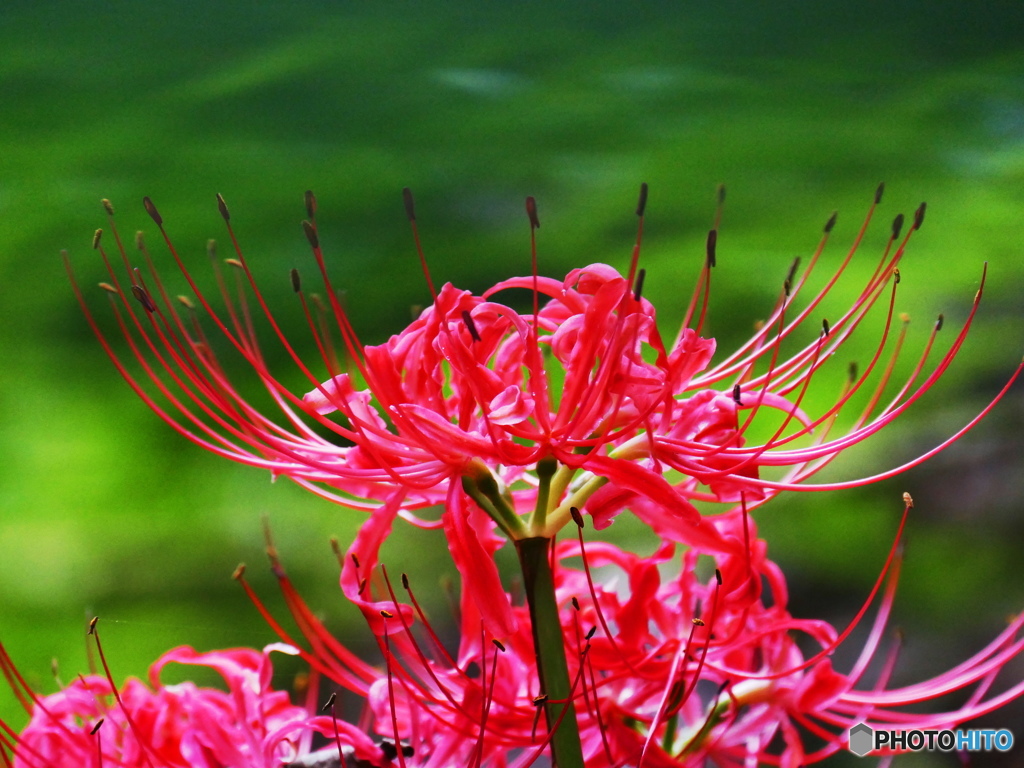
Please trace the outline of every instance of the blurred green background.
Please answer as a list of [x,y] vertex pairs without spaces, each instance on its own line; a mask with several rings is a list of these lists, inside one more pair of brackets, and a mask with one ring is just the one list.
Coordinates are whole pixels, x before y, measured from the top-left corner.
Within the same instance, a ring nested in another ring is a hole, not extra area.
[[[366,342],[383,340],[428,299],[401,204],[402,186],[415,190],[421,231],[434,277],[476,290],[530,268],[524,196],[539,200],[541,272],[555,276],[595,260],[626,267],[632,241],[637,187],[650,183],[644,259],[649,273],[645,289],[670,328],[680,317],[699,267],[718,183],[728,185],[709,327],[728,351],[769,311],[793,255],[810,253],[831,210],[841,213],[818,280],[844,253],[880,179],[889,186],[853,276],[872,266],[893,215],[929,201],[928,217],[904,264],[899,309],[912,314],[909,366],[939,310],[952,328],[964,319],[986,259],[990,278],[975,330],[946,381],[896,427],[838,464],[829,478],[870,474],[911,458],[955,431],[999,389],[1024,352],[1021,290],[1024,278],[1024,9],[1019,2],[865,2],[845,5],[747,2],[615,4],[467,3],[6,3],[0,11],[0,362],[0,636],[28,677],[50,691],[49,658],[58,656],[64,679],[85,668],[84,621],[98,614],[115,675],[137,674],[171,645],[262,645],[273,638],[229,576],[240,559],[271,605],[281,606],[263,565],[260,516],[268,515],[286,565],[328,625],[365,643],[360,621],[342,606],[328,537],[350,538],[359,519],[264,473],[219,461],[173,434],[124,385],[87,329],[60,265],[59,250],[68,248],[83,285],[103,279],[90,237],[107,224],[98,200],[112,199],[123,234],[142,228],[166,262],[140,198],[152,196],[180,250],[209,286],[205,239],[225,237],[213,194],[224,193],[246,254],[281,317],[299,320],[287,270],[313,267],[300,226],[303,190],[318,193],[320,235],[358,331]],[[864,491],[779,499],[759,513],[761,529],[792,580],[794,613],[844,619],[867,593],[890,544],[904,489],[917,500],[896,617],[908,634],[900,682],[933,674],[975,650],[1024,604],[1021,458],[1024,392],[1018,385],[994,415],[958,445],[918,470]],[[394,548],[389,559],[430,587],[449,566],[440,537],[434,547]],[[839,315],[857,282],[850,279],[824,314]],[[0,695],[0,716],[22,722],[9,696]],[[281,359],[274,359],[299,392],[309,388]],[[863,360],[875,337],[878,318],[859,343]],[[106,318],[102,292],[88,288],[94,310]],[[990,717],[993,726],[1020,722],[1020,712]]]

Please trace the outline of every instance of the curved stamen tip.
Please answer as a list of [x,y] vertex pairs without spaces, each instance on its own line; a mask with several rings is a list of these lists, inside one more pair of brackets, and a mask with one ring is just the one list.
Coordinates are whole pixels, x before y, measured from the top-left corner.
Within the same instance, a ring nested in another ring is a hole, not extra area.
[[233,572],[232,579],[237,581],[243,578],[246,568],[245,563],[240,563]]
[[904,492],[902,495],[903,502],[908,509],[914,507],[914,503],[910,493]]
[[322,707],[320,711],[325,712],[333,708],[337,696],[336,692],[332,692],[328,699]]
[[924,220],[926,209],[926,203],[922,202],[915,212],[914,217],[914,224],[913,226],[914,230],[919,230]]
[[472,317],[468,310],[463,310],[461,314],[463,320],[474,342],[481,342],[481,337],[476,327]]
[[97,229],[94,233],[92,241],[92,247],[94,250],[98,249],[102,235],[102,229]]
[[579,509],[573,506],[570,509],[570,514],[575,524],[582,530],[585,526],[585,522]]
[[297,269],[293,268],[290,272],[290,276],[292,288],[295,293],[301,293],[301,281],[299,273]]
[[144,208],[158,226],[162,226],[163,220],[149,196],[145,196],[143,199]]
[[875,206],[881,202],[885,186],[885,182],[880,182],[875,192],[874,201]]
[[136,284],[131,286],[131,290],[133,295],[136,299],[144,308],[148,313],[152,313],[156,311],[156,307],[149,294],[141,285]]
[[216,196],[217,201],[218,209],[223,219],[227,222],[230,220],[230,214],[227,206],[225,201],[223,197],[219,192]]
[[835,225],[837,220],[838,211],[833,211],[833,212],[827,221],[823,229],[824,233],[827,234],[831,232]]
[[302,226],[305,234],[310,244],[314,249],[319,248],[319,242],[317,233],[313,225],[307,220],[302,220]]
[[530,221],[531,228],[536,229],[540,228],[536,202],[534,196],[527,196],[525,203],[526,211]]
[[648,184],[644,181],[641,185],[640,189],[638,202],[636,210],[636,214],[639,218],[644,216],[648,195]]
[[311,190],[307,190],[304,194],[304,202],[308,219],[314,219],[317,208],[317,203],[315,195]]
[[901,213],[894,218],[892,225],[892,239],[897,239],[901,232],[904,222],[905,216]]
[[707,266],[710,268],[714,268],[716,264],[717,229],[711,229],[708,233],[706,244],[706,250]]
[[646,273],[646,269],[642,268],[638,271],[635,283],[634,296],[635,301],[639,302],[641,297]]
[[416,219],[414,207],[414,201],[412,192],[409,187],[405,187],[402,191],[404,205],[407,216],[410,222],[414,222]]
[[114,209],[112,204],[109,199],[105,198],[101,200],[101,204],[108,216],[114,216]]
[[98,621],[98,616],[94,616],[89,623],[88,635],[94,635],[96,630],[96,626]]

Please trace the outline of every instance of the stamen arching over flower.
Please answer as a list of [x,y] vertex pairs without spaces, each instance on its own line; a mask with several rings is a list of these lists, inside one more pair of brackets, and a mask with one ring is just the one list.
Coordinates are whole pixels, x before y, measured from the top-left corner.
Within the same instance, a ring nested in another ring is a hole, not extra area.
[[[214,262],[224,308],[217,310],[192,278],[165,231],[163,219],[148,197],[144,204],[194,294],[178,307],[158,275],[141,235],[136,239],[146,271],[135,268],[114,226],[112,207],[105,203],[124,274],[109,260],[98,232],[94,242],[109,270],[108,292],[115,316],[143,375],[134,374],[103,336],[80,295],[88,320],[124,377],[158,414],[183,435],[220,455],[272,471],[346,506],[373,511],[396,491],[410,520],[417,508],[442,503],[461,487],[512,537],[551,536],[569,521],[569,508],[580,507],[602,524],[627,505],[665,537],[724,551],[731,547],[693,506],[694,501],[758,504],[783,489],[804,490],[857,485],[867,478],[814,486],[806,481],[843,451],[878,432],[934,386],[960,349],[981,298],[980,288],[965,324],[943,356],[927,368],[938,322],[910,376],[887,403],[882,399],[904,340],[905,325],[887,362],[901,258],[924,217],[923,203],[905,234],[898,215],[877,264],[847,311],[825,323],[815,314],[859,248],[882,194],[880,187],[863,225],[834,274],[802,304],[833,227],[834,214],[805,266],[792,265],[774,309],[749,342],[712,366],[715,341],[701,337],[716,254],[716,229],[712,229],[696,290],[674,343],[663,342],[653,307],[641,294],[639,233],[628,277],[601,263],[574,270],[562,281],[535,274],[503,281],[478,296],[445,283],[438,292],[426,274],[433,301],[408,327],[379,346],[362,346],[329,278],[315,221],[316,200],[308,193],[304,226],[327,297],[313,310],[296,271],[291,278],[323,360],[304,362],[276,323],[238,244],[223,197],[217,199],[235,254],[228,262],[239,279],[235,296]],[[830,406],[808,413],[806,394],[814,379],[880,302],[885,315],[876,352]],[[216,357],[198,314],[206,317],[255,371],[280,412],[280,419],[263,413],[241,395]],[[301,396],[270,371],[256,337],[256,315],[260,313],[308,383]],[[503,289],[532,290],[536,311],[524,315],[497,300]],[[840,416],[859,393],[869,403],[839,435]],[[795,353],[788,351],[809,322],[823,329]],[[873,480],[913,466],[957,438],[989,409],[936,449]],[[750,439],[757,425],[782,422],[767,438]],[[411,195],[406,191],[406,208],[422,258]],[[338,362],[333,339],[340,339],[347,353],[347,371]],[[531,243],[540,223],[530,199]],[[642,230],[646,185],[638,209]]]

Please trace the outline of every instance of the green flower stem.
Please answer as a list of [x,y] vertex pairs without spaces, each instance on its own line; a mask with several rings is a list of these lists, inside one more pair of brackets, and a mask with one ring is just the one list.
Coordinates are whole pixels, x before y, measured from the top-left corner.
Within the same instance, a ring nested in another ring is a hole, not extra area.
[[546,715],[549,729],[555,723],[559,723],[552,737],[551,744],[553,763],[556,768],[585,768],[574,704],[571,699],[571,685],[565,653],[563,634],[555,595],[554,582],[550,561],[552,538],[532,537],[515,541],[523,575],[525,591],[530,612],[539,675],[543,694],[547,696]]
[[552,478],[558,469],[558,462],[552,457],[548,457],[537,462],[536,471],[538,479],[538,492],[535,508],[527,528],[531,531],[541,531],[545,528]]
[[494,478],[488,471],[486,475],[480,474],[476,476],[462,475],[462,485],[464,490],[480,508],[484,510],[506,533],[512,540],[526,535],[527,531],[522,519],[518,516],[502,495]]
[[588,480],[564,502],[550,513],[547,520],[547,526],[543,533],[552,536],[571,520],[571,507],[582,508],[590,496],[609,481],[608,477],[594,476]]

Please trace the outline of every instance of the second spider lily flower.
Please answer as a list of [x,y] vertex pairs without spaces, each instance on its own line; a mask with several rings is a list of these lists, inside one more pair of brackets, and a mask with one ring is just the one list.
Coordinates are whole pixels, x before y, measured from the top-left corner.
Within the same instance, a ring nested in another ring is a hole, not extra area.
[[[0,722],[0,764],[15,768],[103,768],[110,765],[126,768],[279,768],[310,754],[313,737],[334,741],[335,749],[374,766],[386,761],[380,747],[361,731],[330,716],[310,714],[306,708],[291,704],[289,693],[271,688],[271,652],[296,653],[295,647],[277,643],[259,651],[243,648],[201,653],[187,647],[173,648],[151,666],[148,682],[132,679],[117,687],[103,661],[105,673],[80,676],[54,694],[43,696],[33,692],[0,646],[0,668],[32,718],[19,734]],[[175,664],[209,668],[220,675],[227,690],[197,686],[191,682],[167,684],[160,681],[164,668]]]
[[[136,268],[114,225],[113,209],[105,200],[118,258],[109,257],[98,231],[94,241],[107,266],[113,310],[141,376],[107,340],[79,292],[87,318],[123,376],[157,413],[183,435],[220,455],[272,471],[346,506],[374,510],[397,491],[404,495],[402,515],[413,519],[417,508],[444,503],[459,485],[513,538],[550,537],[569,521],[574,505],[606,522],[627,503],[674,541],[724,550],[734,547],[706,523],[693,501],[757,504],[783,489],[837,488],[877,478],[813,485],[807,480],[846,449],[874,435],[916,402],[944,374],[963,343],[982,294],[980,287],[965,324],[936,362],[928,362],[941,321],[936,323],[913,370],[887,402],[884,398],[906,330],[892,331],[900,261],[925,216],[923,204],[904,233],[903,216],[896,217],[878,262],[849,309],[823,322],[820,308],[858,250],[882,194],[880,186],[863,225],[835,272],[815,292],[811,282],[835,222],[833,215],[805,267],[794,262],[767,319],[749,342],[714,365],[715,341],[702,337],[717,247],[717,229],[711,230],[696,289],[674,343],[664,342],[653,307],[643,296],[639,232],[627,276],[602,263],[574,270],[563,281],[549,278],[534,274],[501,282],[479,296],[446,284],[437,292],[423,262],[433,301],[412,324],[380,346],[362,345],[329,277],[315,221],[316,201],[309,192],[305,227],[326,299],[312,300],[295,270],[292,280],[322,359],[305,361],[282,331],[247,265],[222,198],[217,201],[235,252],[226,263],[238,276],[236,293],[216,266],[222,307],[204,294],[167,235],[162,217],[148,197],[144,202],[193,295],[176,299],[161,279],[141,235],[136,239],[144,268]],[[818,375],[879,304],[879,342],[860,374],[854,373],[831,404],[810,409],[806,395]],[[209,324],[246,360],[268,392],[279,415],[265,413],[240,394],[215,354]],[[299,388],[270,370],[257,337],[259,315],[300,372]],[[523,314],[497,300],[502,290],[530,289],[534,312]],[[527,204],[534,244],[539,221],[532,197]],[[407,213],[419,243],[411,194],[406,193]],[[893,474],[935,453],[930,452],[880,476]],[[985,414],[986,410],[935,450],[945,446]],[[642,230],[646,185],[637,210]]]

